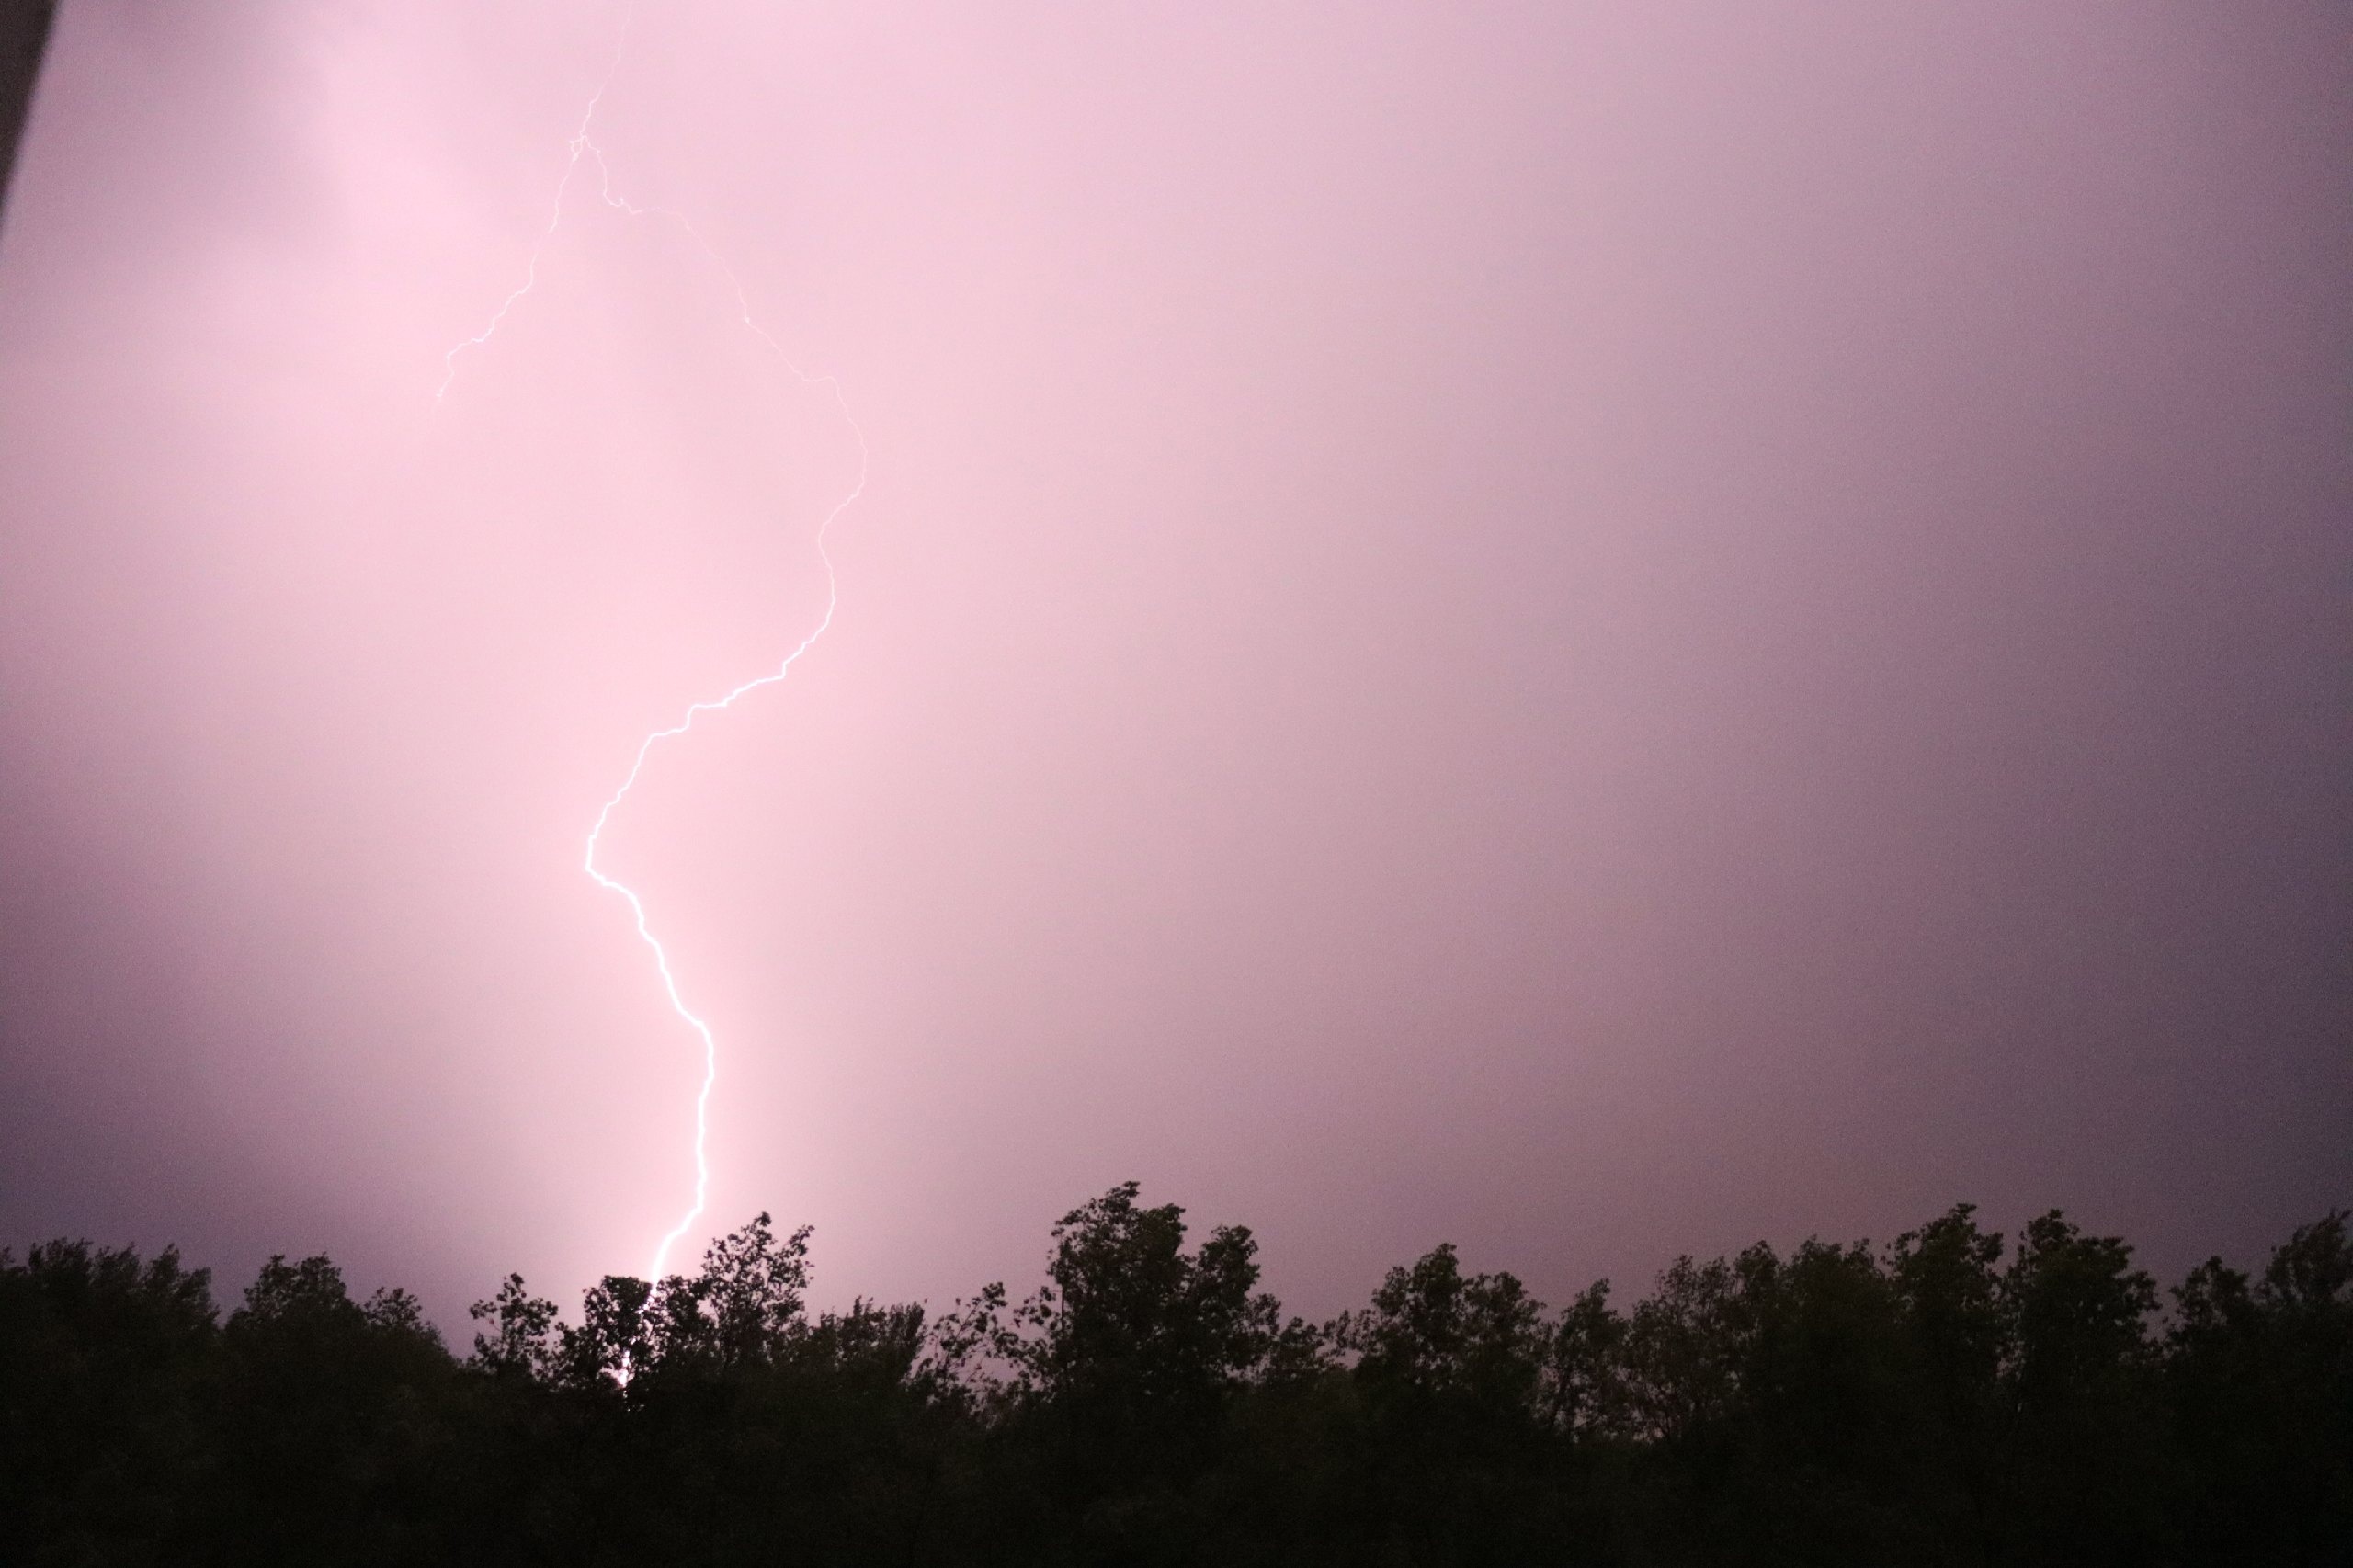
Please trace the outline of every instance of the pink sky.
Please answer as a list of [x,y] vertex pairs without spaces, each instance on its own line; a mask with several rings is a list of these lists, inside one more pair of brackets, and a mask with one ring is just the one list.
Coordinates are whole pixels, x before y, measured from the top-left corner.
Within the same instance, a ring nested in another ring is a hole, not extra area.
[[[2325,5],[768,5],[648,2],[597,120],[620,190],[690,215],[795,362],[838,378],[872,448],[871,486],[836,532],[840,618],[790,678],[657,755],[608,839],[721,1041],[710,1221],[814,1221],[823,1293],[942,1298],[1033,1267],[1053,1216],[1118,1179],[1261,1232],[1276,1288],[1326,1312],[1441,1238],[1552,1295],[1764,1236],[1887,1234],[1968,1198],[2006,1226],[2054,1203],[2153,1244],[2162,1265],[2259,1247],[2353,1188],[2348,831],[2347,34]],[[823,604],[813,528],[858,471],[850,431],[736,330],[726,282],[674,228],[576,202],[525,299],[434,404],[444,359],[516,286],[614,38],[617,6],[356,1],[250,7],[80,0],[61,16],[0,253],[0,1243],[65,1232],[186,1245],[238,1281],[262,1253],[323,1248],[453,1314],[510,1267],[559,1294],[643,1259],[688,1199],[697,1050],[580,843],[645,731],[777,663]]]

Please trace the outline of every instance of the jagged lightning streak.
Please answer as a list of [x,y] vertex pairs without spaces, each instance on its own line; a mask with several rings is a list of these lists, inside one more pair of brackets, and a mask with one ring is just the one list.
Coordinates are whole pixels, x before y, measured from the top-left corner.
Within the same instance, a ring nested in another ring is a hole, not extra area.
[[718,1042],[708,1022],[684,1002],[665,946],[650,927],[642,899],[633,889],[598,869],[597,859],[602,835],[615,811],[635,788],[652,751],[659,743],[687,734],[702,714],[727,710],[750,693],[784,680],[795,664],[831,627],[838,604],[838,582],[827,539],[834,523],[864,494],[871,454],[863,430],[852,413],[836,377],[807,374],[753,317],[738,275],[683,215],[665,209],[635,205],[614,191],[609,163],[591,136],[595,114],[620,67],[633,18],[633,7],[625,14],[613,58],[567,144],[568,159],[554,193],[550,220],[529,250],[524,282],[506,296],[481,332],[449,348],[444,356],[444,376],[434,395],[438,406],[454,380],[460,355],[486,347],[512,310],[537,286],[540,259],[561,226],[565,197],[585,157],[597,166],[599,195],[606,205],[632,218],[654,217],[675,222],[725,278],[734,299],[738,325],[757,338],[804,387],[825,389],[856,442],[858,455],[855,485],[825,514],[815,533],[815,546],[825,574],[825,603],[816,624],[771,671],[743,682],[716,699],[691,703],[676,724],[649,733],[641,741],[625,778],[601,807],[585,842],[582,867],[597,886],[623,897],[631,910],[637,934],[653,954],[668,1000],[675,1012],[692,1028],[703,1047],[703,1073],[696,1099],[693,1153],[696,1176],[691,1206],[662,1238],[654,1254],[648,1278],[661,1279],[669,1252],[706,1210],[710,1179],[708,1147],[710,1103],[717,1079]]
[[590,131],[596,111],[620,66],[634,15],[633,6],[625,13],[612,60],[585,107],[578,126],[567,143],[568,159],[553,195],[550,220],[529,251],[524,282],[506,295],[481,332],[451,347],[444,354],[444,374],[434,393],[434,404],[439,405],[456,376],[458,358],[468,350],[483,348],[493,338],[514,307],[536,287],[540,259],[561,225],[564,198],[585,151],[591,147]]

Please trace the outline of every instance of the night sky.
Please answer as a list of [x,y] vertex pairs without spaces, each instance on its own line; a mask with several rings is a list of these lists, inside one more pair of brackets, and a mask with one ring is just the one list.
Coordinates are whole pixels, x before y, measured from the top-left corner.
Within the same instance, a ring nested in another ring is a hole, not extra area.
[[2003,1230],[2055,1205],[2170,1276],[2216,1250],[2242,1262],[2353,1194],[2353,37],[2340,5],[2093,3],[792,5],[645,0],[594,122],[618,193],[689,216],[795,367],[835,378],[858,426],[742,330],[729,278],[676,223],[602,205],[578,182],[528,296],[443,371],[524,278],[584,108],[613,59],[619,7],[471,0],[77,0],[62,10],[0,235],[0,1245],[65,1234],[182,1248],[236,1289],[266,1254],[329,1250],[361,1283],[404,1282],[447,1324],[511,1268],[556,1296],[644,1260],[689,1200],[698,1047],[581,844],[645,733],[777,664],[824,610],[816,526],[871,466],[831,536],[839,615],[790,676],[656,753],[605,840],[721,1044],[703,1238],[762,1210],[815,1225],[819,1299],[947,1297],[1036,1268],[1053,1217],[1117,1180],[1260,1233],[1274,1289],[1326,1312],[1440,1239],[1552,1299],[1759,1239],[1889,1237],[1962,1199]]

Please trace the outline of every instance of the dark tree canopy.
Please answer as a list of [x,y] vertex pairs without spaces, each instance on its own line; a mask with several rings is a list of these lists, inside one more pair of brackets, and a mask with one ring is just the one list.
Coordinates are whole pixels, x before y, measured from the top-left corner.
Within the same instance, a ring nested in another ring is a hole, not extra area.
[[1195,1244],[1176,1205],[1146,1206],[1131,1182],[1080,1205],[1053,1227],[1043,1284],[1017,1302],[998,1284],[932,1319],[915,1305],[811,1313],[807,1230],[779,1235],[767,1214],[713,1244],[693,1275],[600,1281],[573,1321],[512,1275],[475,1308],[472,1354],[455,1357],[404,1290],[355,1300],[329,1259],[273,1257],[224,1319],[203,1269],[63,1241],[0,1258],[0,1519],[9,1560],[35,1563],[1646,1564],[2353,1563],[2353,1244],[2343,1211],[2300,1229],[2254,1274],[2211,1259],[2163,1296],[2123,1244],[2046,1213],[2007,1243],[1962,1205],[1882,1246],[1818,1241],[1676,1264],[1622,1312],[1605,1280],[1551,1311],[1508,1272],[1471,1272],[1449,1244],[1389,1272],[1364,1306],[1321,1326],[1289,1318],[1264,1290],[1250,1232],[1221,1225]]

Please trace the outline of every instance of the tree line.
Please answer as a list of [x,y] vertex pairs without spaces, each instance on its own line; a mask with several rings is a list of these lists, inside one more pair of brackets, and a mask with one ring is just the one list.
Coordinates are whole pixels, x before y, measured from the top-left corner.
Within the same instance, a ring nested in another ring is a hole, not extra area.
[[807,1229],[780,1235],[766,1215],[712,1244],[695,1275],[602,1280],[571,1321],[514,1276],[475,1308],[472,1351],[456,1355],[402,1290],[356,1300],[328,1258],[271,1259],[224,1319],[202,1268],[71,1241],[0,1255],[0,1557],[33,1564],[2093,1564],[2353,1562],[2353,1252],[2344,1211],[2298,1229],[2255,1274],[2209,1260],[2163,1296],[2125,1244],[2046,1213],[2008,1242],[1961,1205],[1883,1246],[1817,1241],[1675,1265],[1622,1310],[1605,1281],[1550,1311],[1510,1273],[1469,1273],[1450,1245],[1390,1271],[1364,1305],[1321,1324],[1289,1316],[1264,1290],[1249,1230],[1225,1225],[1189,1244],[1183,1212],[1123,1184],[1072,1210],[1053,1228],[1045,1284],[1019,1301],[995,1284],[943,1312],[868,1302],[812,1313]]

